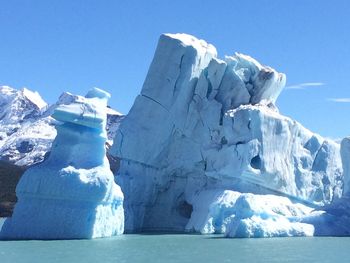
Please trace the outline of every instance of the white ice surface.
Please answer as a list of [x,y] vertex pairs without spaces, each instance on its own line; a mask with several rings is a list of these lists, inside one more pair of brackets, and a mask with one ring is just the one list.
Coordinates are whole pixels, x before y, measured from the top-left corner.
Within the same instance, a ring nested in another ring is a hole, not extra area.
[[189,231],[199,232],[203,234],[224,233],[229,237],[270,237],[293,236],[312,236],[314,232],[313,225],[301,223],[304,216],[310,214],[312,209],[304,205],[291,202],[288,198],[274,195],[264,195],[244,194],[233,191],[210,190],[212,191],[205,191],[195,194],[192,200],[193,208],[194,209],[186,228]]
[[[128,197],[125,201],[126,231],[133,232],[143,230],[184,230],[194,215],[195,209],[192,200],[195,193],[214,190],[228,190],[259,195],[271,194],[288,197],[295,201],[307,204],[311,207],[327,205],[342,195],[342,167],[338,144],[311,132],[295,121],[280,114],[274,104],[286,81],[285,75],[259,63],[251,57],[237,53],[224,59],[217,58],[217,52],[213,46],[192,36],[181,34],[167,34],[161,36],[153,59],[140,94],[118,130],[112,150],[113,154],[122,160],[116,178],[124,193]],[[247,229],[253,229],[255,222],[266,224],[265,236],[311,234],[311,228],[304,229],[304,225],[288,225],[288,229],[272,229],[267,227],[271,221],[259,222],[250,218],[246,225]],[[211,204],[203,196],[202,209],[209,209]],[[205,220],[207,213],[199,213],[198,220]],[[277,224],[281,227],[285,222],[285,218],[279,218]]]

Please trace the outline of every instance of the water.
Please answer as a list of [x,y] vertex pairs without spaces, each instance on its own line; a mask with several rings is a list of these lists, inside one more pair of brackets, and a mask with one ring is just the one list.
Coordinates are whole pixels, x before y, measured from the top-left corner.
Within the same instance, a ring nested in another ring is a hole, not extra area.
[[0,263],[43,262],[72,262],[76,263],[101,262],[105,263],[112,262],[145,262],[149,263],[162,262],[279,262],[350,262],[350,238],[325,237],[305,238],[282,238],[260,239],[227,239],[220,236],[186,235],[125,235],[112,238],[92,240],[50,241],[0,241]]

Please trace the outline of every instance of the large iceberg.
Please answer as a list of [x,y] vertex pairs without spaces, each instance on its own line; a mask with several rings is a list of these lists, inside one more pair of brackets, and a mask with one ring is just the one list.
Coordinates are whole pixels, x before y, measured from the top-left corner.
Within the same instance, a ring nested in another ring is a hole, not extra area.
[[225,233],[229,237],[308,236],[317,234],[325,213],[322,209],[341,197],[343,188],[342,167],[339,144],[311,132],[295,121],[278,113],[275,102],[285,84],[286,76],[269,67],[262,65],[251,57],[237,53],[219,60],[215,47],[190,35],[182,34],[164,34],[160,38],[154,57],[140,94],[117,132],[111,152],[121,160],[116,179],[126,197],[124,205],[127,232],[148,231],[192,231],[204,233]]
[[1,239],[67,239],[105,237],[124,233],[124,225],[123,196],[119,186],[115,184],[113,174],[106,156],[106,148],[105,144],[107,139],[106,126],[106,106],[110,95],[104,91],[95,88],[89,91],[86,97],[76,96],[74,101],[67,105],[63,104],[58,106],[53,113],[53,117],[64,124],[56,126],[57,136],[54,141],[50,155],[44,162],[28,169],[22,177],[16,189],[18,200],[12,217],[6,220],[1,230],[0,235]]

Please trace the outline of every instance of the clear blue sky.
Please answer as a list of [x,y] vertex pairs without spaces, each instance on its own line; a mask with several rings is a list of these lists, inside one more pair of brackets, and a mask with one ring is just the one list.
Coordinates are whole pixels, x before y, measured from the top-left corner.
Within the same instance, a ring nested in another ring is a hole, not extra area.
[[40,92],[45,100],[51,103],[56,101],[61,92],[66,91],[84,95],[88,89],[95,86],[100,87],[112,93],[111,106],[126,114],[135,97],[139,93],[150,63],[160,34],[166,32],[182,32],[192,34],[215,45],[220,56],[232,54],[236,51],[251,55],[262,63],[273,67],[279,71],[286,73],[289,86],[304,83],[324,83],[324,85],[306,86],[302,89],[285,89],[277,101],[281,113],[295,119],[308,128],[325,136],[336,138],[350,135],[350,102],[336,102],[327,99],[332,98],[350,98],[349,78],[350,62],[350,0],[270,0],[242,1],[157,0],[138,1],[128,0],[0,0],[0,85],[9,85],[16,88],[26,87]]

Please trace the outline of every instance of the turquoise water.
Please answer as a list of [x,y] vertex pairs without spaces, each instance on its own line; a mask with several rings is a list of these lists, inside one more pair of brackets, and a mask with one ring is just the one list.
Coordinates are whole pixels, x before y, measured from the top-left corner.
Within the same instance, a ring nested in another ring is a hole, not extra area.
[[220,236],[186,235],[125,235],[106,239],[62,241],[0,241],[0,263],[12,263],[31,262],[35,263],[48,262],[72,262],[77,263],[100,262],[104,263],[113,262],[145,262],[149,263],[160,262],[277,262],[350,262],[350,238],[323,237],[307,238],[282,238],[260,239],[227,239]]

